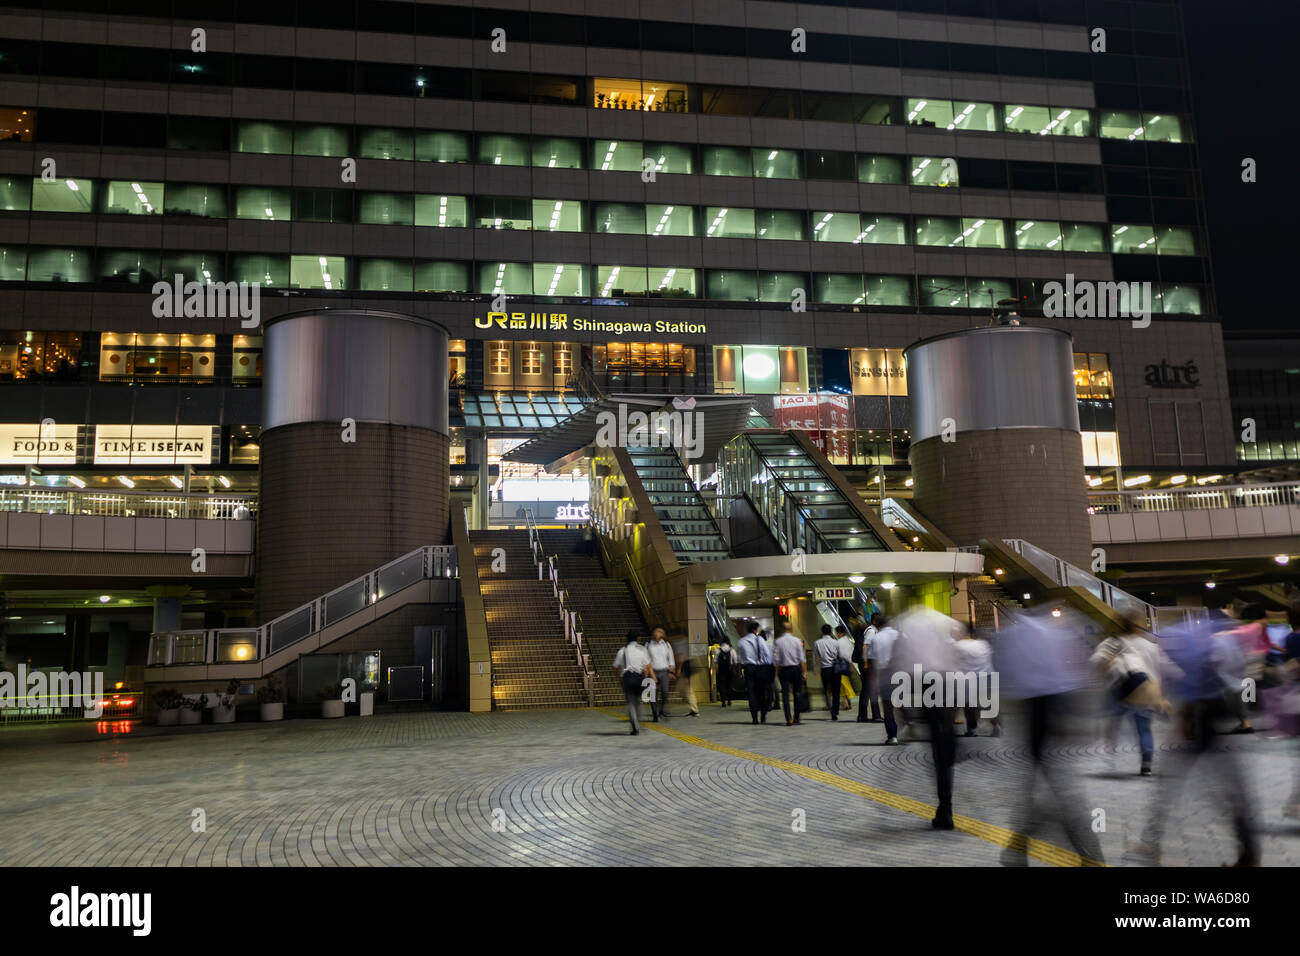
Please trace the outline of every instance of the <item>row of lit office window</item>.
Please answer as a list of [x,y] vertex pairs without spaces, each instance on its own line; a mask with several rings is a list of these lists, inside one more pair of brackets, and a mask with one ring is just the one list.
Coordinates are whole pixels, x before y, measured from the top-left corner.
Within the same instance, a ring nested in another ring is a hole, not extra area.
[[[881,244],[1098,253],[1194,256],[1200,251],[1197,230],[1191,227],[1085,223],[976,217],[892,215],[837,211],[650,204],[432,194],[351,192],[343,190],[234,186],[234,218],[272,221],[349,222],[355,195],[359,223],[444,228],[478,228],[656,236],[829,241],[854,244]],[[162,209],[173,214],[225,217],[228,212],[224,186],[186,185],[111,180],[102,183],[103,202],[95,207],[96,181],[70,179],[47,182],[37,178],[0,180],[0,208],[16,211],[30,194],[31,209],[40,212],[108,212],[157,214]]]
[[[403,293],[458,293],[518,296],[574,297],[601,300],[642,297],[707,299],[721,301],[791,303],[800,299],[817,304],[957,308],[984,308],[1008,297],[1040,301],[1043,280],[950,276],[940,277],[872,274],[700,269],[688,267],[526,262],[470,262],[304,255],[231,254],[229,271],[224,268],[225,256],[220,253],[150,253],[134,250],[88,249],[0,246],[0,280],[41,282],[110,283],[147,286],[179,274],[188,281],[256,283],[266,288]],[[1189,284],[1166,284],[1155,289],[1154,312],[1202,314],[1201,287]]]

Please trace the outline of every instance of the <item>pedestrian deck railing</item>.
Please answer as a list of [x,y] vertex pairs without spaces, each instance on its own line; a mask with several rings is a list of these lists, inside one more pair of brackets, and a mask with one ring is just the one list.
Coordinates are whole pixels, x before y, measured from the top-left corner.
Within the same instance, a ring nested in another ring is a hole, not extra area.
[[1089,492],[1089,510],[1091,514],[1191,511],[1300,505],[1300,482],[1279,482],[1275,483],[1241,484],[1208,487],[1199,485],[1183,488],[1097,492]]
[[1121,614],[1133,613],[1145,621],[1147,630],[1154,633],[1195,621],[1206,614],[1205,609],[1174,607],[1156,607],[1134,596],[1023,539],[1004,539],[1004,544],[1043,573],[1058,586],[1082,588]]
[[234,628],[156,632],[150,636],[148,666],[242,663],[262,660],[335,624],[418,582],[459,576],[455,546],[424,546],[408,553],[256,628]]
[[60,515],[84,515],[114,517],[219,519],[230,520],[256,516],[258,505],[257,494],[225,493],[218,494],[196,493],[191,494],[125,490],[120,491],[57,489],[34,487],[0,487],[0,511]]
[[538,580],[549,580],[556,600],[565,638],[574,647],[576,662],[582,675],[583,683],[589,706],[594,706],[594,692],[595,672],[590,655],[584,648],[582,619],[579,613],[571,607],[568,591],[563,587],[559,573],[556,555],[546,555],[532,509],[525,509],[525,518],[529,536],[531,554],[538,571]]

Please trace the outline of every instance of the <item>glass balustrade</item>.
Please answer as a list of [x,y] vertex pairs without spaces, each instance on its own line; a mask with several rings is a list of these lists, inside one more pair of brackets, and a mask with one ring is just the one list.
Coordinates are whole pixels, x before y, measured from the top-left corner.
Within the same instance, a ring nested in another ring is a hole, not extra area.
[[687,474],[679,458],[672,449],[656,448],[629,448],[628,453],[640,481],[678,560],[684,563],[725,559],[731,555],[717,528],[712,515]]

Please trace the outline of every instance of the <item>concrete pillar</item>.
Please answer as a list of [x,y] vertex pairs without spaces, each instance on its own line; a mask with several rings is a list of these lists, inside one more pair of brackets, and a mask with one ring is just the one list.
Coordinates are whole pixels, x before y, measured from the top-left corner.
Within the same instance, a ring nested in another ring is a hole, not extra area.
[[115,682],[124,681],[130,635],[128,623],[124,621],[110,621],[109,626],[107,648],[107,658],[104,670],[106,686],[111,688]]
[[980,538],[1022,538],[1082,568],[1089,567],[1091,536],[1070,336],[1058,330],[1020,325],[1003,325],[958,331],[923,340],[905,350],[912,421],[911,459],[916,507],[958,545],[975,545]]
[[64,669],[70,672],[81,672],[87,669],[90,634],[90,616],[86,614],[67,614],[65,618],[65,660]]
[[477,480],[473,497],[473,512],[471,516],[473,528],[477,530],[484,530],[489,526],[490,492],[490,479],[488,457],[488,443],[485,433],[466,438],[466,453],[468,462],[477,466]]
[[429,319],[389,312],[326,309],[278,316],[266,322],[257,553],[258,622],[264,623],[420,546],[447,542],[449,529],[448,336],[444,328]]

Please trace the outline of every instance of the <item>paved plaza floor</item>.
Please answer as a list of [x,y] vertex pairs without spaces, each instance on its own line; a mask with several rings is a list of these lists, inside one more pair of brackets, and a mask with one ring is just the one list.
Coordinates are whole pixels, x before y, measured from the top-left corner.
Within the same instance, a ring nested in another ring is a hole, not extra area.
[[[1078,864],[1062,826],[1049,820],[1033,831],[1028,857],[1003,851],[1017,833],[1029,833],[1027,753],[1008,716],[1008,737],[958,739],[954,832],[929,827],[935,796],[929,745],[921,740],[885,747],[883,726],[814,714],[800,726],[751,725],[746,709],[706,705],[698,718],[674,717],[631,738],[625,718],[612,709],[489,714],[423,713],[190,728],[136,727],[125,736],[98,735],[93,724],[0,729],[0,865],[603,865],[996,865],[1017,859],[1035,866]],[[1161,747],[1155,777],[1138,777],[1135,741],[1126,739],[1113,757],[1087,735],[1066,740],[1048,756],[1082,787],[1081,812],[1105,825],[1100,837],[1106,864],[1134,864],[1131,847],[1167,786],[1173,757]],[[1294,739],[1219,738],[1247,767],[1265,866],[1300,865],[1300,822],[1281,817],[1298,761]],[[1215,762],[1202,758],[1170,810],[1164,865],[1216,865],[1236,858],[1233,835]],[[1051,792],[1040,777],[1035,791],[1042,818],[1053,813]]]

